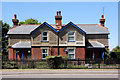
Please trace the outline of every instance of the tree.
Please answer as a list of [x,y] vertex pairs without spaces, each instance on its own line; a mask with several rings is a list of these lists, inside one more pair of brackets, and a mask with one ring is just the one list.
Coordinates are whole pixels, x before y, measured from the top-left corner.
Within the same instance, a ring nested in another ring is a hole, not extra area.
[[117,46],[111,50],[113,51],[111,52],[120,52],[120,47],[118,46]]
[[25,21],[25,22],[22,21],[18,23],[19,25],[24,24],[41,24],[41,22],[38,22],[38,20],[31,18],[26,20]]
[[[2,40],[1,42],[2,38],[2,21],[0,19],[0,52],[2,48]],[[2,55],[1,51],[0,54],[1,55]]]
[[8,54],[8,38],[7,33],[9,29],[9,24],[5,23],[2,23],[2,53],[3,57],[6,57]]
[[105,54],[105,58],[107,58],[105,59],[110,58],[110,53],[108,48],[105,48],[105,53],[104,51]]
[[26,23],[22,21],[17,24],[19,25],[24,24]]
[[116,55],[118,59],[119,58],[120,60],[120,47],[118,46],[116,46],[116,47],[112,49],[112,53],[113,51]]

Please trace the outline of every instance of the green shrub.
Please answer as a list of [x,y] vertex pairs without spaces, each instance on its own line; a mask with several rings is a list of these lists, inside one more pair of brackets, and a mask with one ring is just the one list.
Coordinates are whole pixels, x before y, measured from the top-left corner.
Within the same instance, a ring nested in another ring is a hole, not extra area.
[[68,56],[66,56],[61,58],[63,58],[63,60],[68,60]]
[[9,61],[11,62],[7,61],[3,61],[2,64],[2,68],[5,69],[11,69],[18,68],[17,65],[18,64],[14,61]]
[[25,64],[20,63],[20,64],[17,65],[19,69],[27,69],[29,67]]
[[57,56],[47,56],[46,59],[47,63],[49,67],[49,68],[56,69],[61,67],[59,66],[63,63],[63,59],[61,55]]

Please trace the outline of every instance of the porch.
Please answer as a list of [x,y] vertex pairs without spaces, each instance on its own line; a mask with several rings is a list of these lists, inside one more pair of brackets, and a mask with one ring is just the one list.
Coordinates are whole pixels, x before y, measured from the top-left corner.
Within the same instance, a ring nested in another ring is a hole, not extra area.
[[13,51],[13,60],[26,60],[24,59],[28,60],[26,59],[31,59],[31,49],[27,48],[19,48],[21,49],[17,48],[14,48]]
[[13,54],[13,58],[12,56],[13,59],[11,60],[19,60],[30,59],[31,57],[31,43],[29,42],[23,41],[21,41],[17,43],[12,46],[11,47],[13,51],[12,50]]
[[96,59],[100,59],[104,60],[105,47],[102,43],[95,41],[93,42],[88,42],[87,46],[86,51],[85,57],[88,59],[94,59],[92,60]]

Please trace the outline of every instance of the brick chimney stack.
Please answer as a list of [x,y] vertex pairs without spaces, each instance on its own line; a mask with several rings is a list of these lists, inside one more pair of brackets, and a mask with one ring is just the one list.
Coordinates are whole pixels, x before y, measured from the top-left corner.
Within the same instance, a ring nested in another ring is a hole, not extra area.
[[102,14],[100,21],[99,19],[100,25],[104,27],[105,26],[104,22],[105,23],[104,15]]
[[18,21],[17,16],[18,15],[14,14],[14,19],[12,19],[13,24],[13,28],[16,28],[14,27],[18,26],[19,19]]
[[56,30],[60,30],[62,27],[62,20],[61,11],[57,11],[56,13],[55,20],[56,27],[55,28]]

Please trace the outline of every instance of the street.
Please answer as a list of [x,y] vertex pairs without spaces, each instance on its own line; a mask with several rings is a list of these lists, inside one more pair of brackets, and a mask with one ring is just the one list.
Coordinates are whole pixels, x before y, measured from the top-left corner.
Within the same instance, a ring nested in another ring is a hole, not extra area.
[[116,78],[120,77],[118,75],[118,71],[120,70],[114,69],[90,69],[92,70],[88,69],[68,69],[64,70],[66,69],[59,70],[61,69],[56,70],[58,69],[54,70],[48,69],[49,70],[31,69],[33,70],[27,69],[29,70],[2,70],[2,78]]

